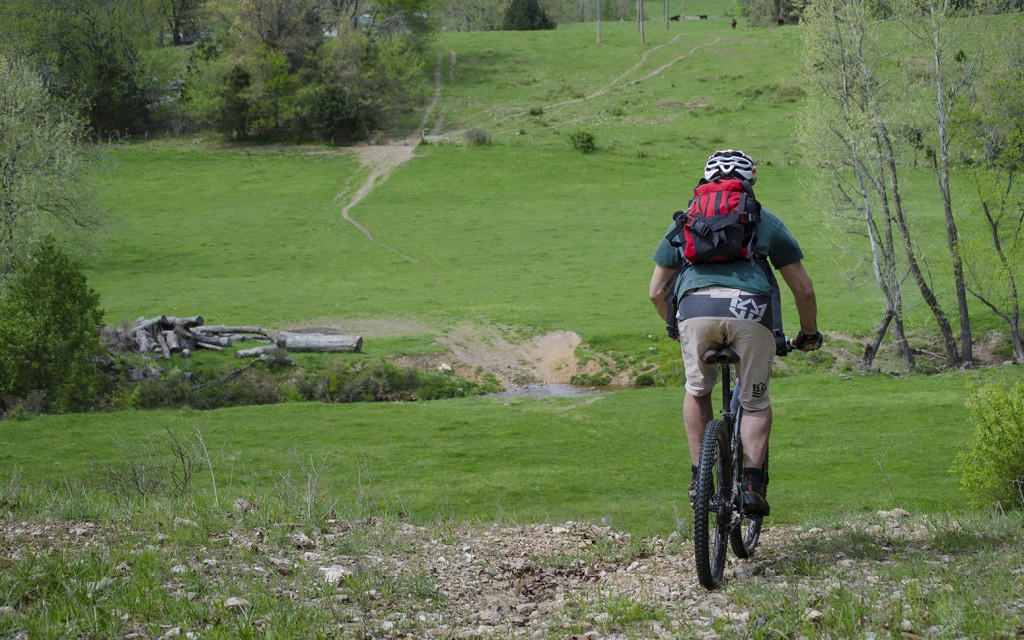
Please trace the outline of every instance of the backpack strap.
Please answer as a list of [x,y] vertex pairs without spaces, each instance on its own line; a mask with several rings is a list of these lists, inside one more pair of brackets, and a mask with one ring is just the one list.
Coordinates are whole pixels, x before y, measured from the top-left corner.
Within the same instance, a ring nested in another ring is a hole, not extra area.
[[781,296],[780,287],[776,278],[766,257],[758,255],[754,259],[762,268],[771,286],[772,329],[775,342],[776,351],[776,355],[782,357],[786,356],[789,352],[783,327]]
[[684,271],[691,265],[684,260],[683,264],[672,274],[666,282],[661,291],[664,295],[664,300],[668,306],[666,326],[670,336],[678,337],[678,330],[676,317],[678,313],[678,299],[675,293],[675,284]]

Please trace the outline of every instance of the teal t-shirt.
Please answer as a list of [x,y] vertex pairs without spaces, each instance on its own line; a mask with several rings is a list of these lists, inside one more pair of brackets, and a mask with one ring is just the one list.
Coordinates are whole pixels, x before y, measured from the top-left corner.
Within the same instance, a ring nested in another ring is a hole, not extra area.
[[[739,289],[753,293],[771,295],[771,286],[762,267],[747,260],[724,263],[700,263],[687,268],[675,284],[675,292],[677,297],[688,291],[714,285]],[[758,254],[767,256],[771,264],[777,269],[802,260],[804,256],[796,240],[782,221],[767,209],[761,208],[761,221],[757,225],[755,250]],[[682,247],[674,247],[664,237],[654,253],[654,260],[658,265],[671,269],[679,268],[685,261]]]

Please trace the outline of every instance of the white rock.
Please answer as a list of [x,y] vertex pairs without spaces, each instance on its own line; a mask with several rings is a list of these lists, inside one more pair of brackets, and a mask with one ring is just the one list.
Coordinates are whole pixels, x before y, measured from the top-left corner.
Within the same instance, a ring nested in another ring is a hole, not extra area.
[[251,602],[243,598],[231,597],[225,601],[224,605],[226,609],[243,610],[251,607]]
[[323,567],[319,570],[325,574],[326,581],[330,584],[336,584],[346,576],[352,575],[352,572],[346,568],[339,565],[332,565],[328,567]]

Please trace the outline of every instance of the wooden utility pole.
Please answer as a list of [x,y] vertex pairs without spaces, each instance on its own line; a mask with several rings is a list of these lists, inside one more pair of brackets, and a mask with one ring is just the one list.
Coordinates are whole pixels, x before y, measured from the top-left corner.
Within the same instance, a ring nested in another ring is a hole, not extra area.
[[638,8],[637,12],[638,18],[638,24],[640,33],[641,43],[645,43],[644,18],[644,0],[638,0],[637,4]]
[[597,43],[601,43],[601,4],[600,0],[596,0],[596,7],[597,9],[596,14],[596,18],[597,32],[596,39]]

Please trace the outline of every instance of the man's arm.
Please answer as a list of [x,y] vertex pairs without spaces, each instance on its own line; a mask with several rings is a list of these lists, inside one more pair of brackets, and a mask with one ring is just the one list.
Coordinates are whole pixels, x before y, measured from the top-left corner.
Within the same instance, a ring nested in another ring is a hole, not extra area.
[[653,273],[649,288],[649,297],[662,319],[669,323],[668,312],[668,304],[665,299],[665,286],[676,270],[661,266],[656,264]]
[[[818,335],[816,298],[812,282],[801,262],[797,261],[780,268],[779,271],[793,295],[797,309],[800,322],[800,331],[805,337],[810,338]],[[811,341],[805,343],[809,350],[817,349],[820,345],[820,341],[815,342]]]

